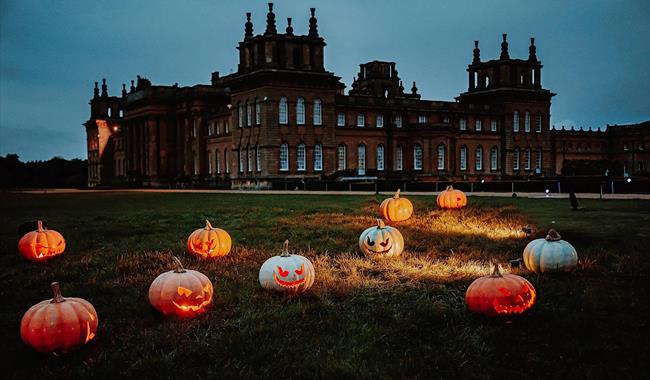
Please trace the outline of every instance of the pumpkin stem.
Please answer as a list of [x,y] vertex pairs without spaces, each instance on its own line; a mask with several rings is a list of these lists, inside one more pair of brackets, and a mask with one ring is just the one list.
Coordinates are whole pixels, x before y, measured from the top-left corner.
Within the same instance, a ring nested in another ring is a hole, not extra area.
[[453,190],[453,186],[450,185],[446,187],[446,190],[449,191]]
[[51,303],[60,303],[65,301],[61,293],[60,286],[58,282],[52,282],[51,284],[51,288],[53,292],[53,297],[51,301]]
[[557,241],[561,240],[561,236],[556,230],[552,229],[550,229],[547,234],[545,238],[545,240],[550,241]]
[[176,269],[173,271],[176,273],[181,273],[185,272],[185,270],[179,258],[175,256],[173,256],[173,259],[176,265]]
[[288,248],[289,241],[287,240],[285,240],[284,244],[283,242],[283,247],[280,256],[282,257],[286,257],[290,256],[290,254]]
[[383,229],[381,228],[385,228],[385,224],[383,220],[384,219],[377,218],[377,224],[378,228]]
[[397,190],[394,196],[394,199],[399,199],[400,195],[400,191],[402,190],[398,189]]
[[206,225],[205,229],[208,230],[214,229],[213,228],[210,222],[208,222],[210,221],[206,219]]
[[493,277],[502,277],[502,275],[500,271],[500,268],[498,263],[495,263],[494,266],[493,273],[490,275]]
[[37,223],[37,228],[38,232],[43,232],[44,230],[42,225],[42,221],[40,220],[38,220]]

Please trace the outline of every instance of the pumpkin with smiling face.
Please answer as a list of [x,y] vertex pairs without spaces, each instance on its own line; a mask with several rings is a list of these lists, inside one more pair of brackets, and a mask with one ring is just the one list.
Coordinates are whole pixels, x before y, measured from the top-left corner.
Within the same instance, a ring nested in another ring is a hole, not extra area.
[[213,258],[225,256],[229,253],[232,245],[232,241],[230,236],[225,230],[217,228],[213,228],[209,221],[206,219],[206,227],[195,230],[188,238],[187,243],[188,250],[192,255],[207,258]]
[[280,255],[272,257],[265,261],[260,269],[259,276],[259,281],[262,287],[266,289],[282,292],[295,293],[302,293],[307,291],[313,285],[315,278],[315,271],[313,265],[307,258],[300,255],[290,254],[288,250],[288,240],[286,240]]
[[149,299],[152,306],[165,315],[175,315],[181,317],[193,317],[207,311],[212,302],[213,296],[213,286],[208,277],[197,271],[184,269],[178,257],[173,257],[176,266],[175,270],[170,271],[160,274],[152,283],[149,289]]
[[465,300],[469,310],[489,317],[518,315],[523,313],[529,309],[534,305],[536,298],[536,292],[532,284],[524,278],[520,276],[512,274],[503,274],[500,272],[499,265],[495,264],[494,270],[491,275],[480,277],[471,283],[466,292]]
[[25,258],[31,261],[44,261],[64,253],[66,245],[65,240],[61,234],[56,231],[43,228],[43,223],[39,220],[37,223],[37,229],[34,231],[26,233],[20,240],[18,244],[18,250]]
[[393,197],[385,199],[380,206],[380,215],[386,220],[390,222],[398,222],[407,220],[412,216],[413,210],[413,204],[406,198],[400,198],[400,189],[398,189]]
[[400,232],[395,227],[386,226],[382,219],[377,219],[377,226],[371,227],[363,231],[359,239],[359,248],[369,258],[373,259],[391,256],[397,256],[401,254],[404,248],[404,240]]

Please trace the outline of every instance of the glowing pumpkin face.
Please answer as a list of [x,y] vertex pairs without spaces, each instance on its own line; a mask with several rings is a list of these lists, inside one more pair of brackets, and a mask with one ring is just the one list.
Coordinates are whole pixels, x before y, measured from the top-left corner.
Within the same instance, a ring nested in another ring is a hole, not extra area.
[[192,255],[207,258],[211,258],[225,256],[229,253],[232,245],[232,241],[230,235],[224,230],[217,228],[213,228],[208,220],[206,220],[206,226],[207,227],[195,230],[188,238],[187,245],[188,250]]
[[269,258],[260,268],[259,279],[261,286],[266,289],[270,289],[283,292],[300,293],[304,292],[310,288],[313,284],[315,276],[314,268],[311,262],[306,258],[300,255],[293,255],[288,252],[288,239],[284,244],[283,249],[280,255]]
[[177,268],[172,271],[166,272],[158,276],[152,283],[149,290],[149,299],[152,306],[165,315],[175,315],[181,317],[192,317],[207,311],[212,302],[213,294],[213,287],[211,281],[203,274],[197,271],[184,269],[179,259],[174,257]]
[[462,191],[454,189],[452,186],[447,186],[446,190],[439,193],[436,200],[438,206],[443,209],[455,209],[465,207],[467,204],[467,200],[466,196]]
[[43,261],[63,253],[66,246],[65,241],[62,235],[56,231],[44,229],[42,225],[42,221],[39,220],[37,230],[25,234],[20,240],[18,244],[18,250],[26,259],[33,261]]
[[404,246],[404,241],[402,235],[395,227],[385,226],[383,220],[377,218],[377,226],[368,228],[361,233],[359,240],[359,248],[366,256],[372,259],[390,256],[396,256],[402,253]]
[[380,213],[381,217],[390,222],[398,222],[403,221],[408,219],[412,216],[413,210],[413,205],[408,199],[404,198],[400,198],[400,191],[399,188],[392,198],[388,198],[383,201],[380,206]]
[[502,316],[508,316],[520,314],[531,308],[534,304],[536,299],[536,292],[532,284],[522,277],[514,274],[501,274],[497,263],[495,267],[492,275],[481,277],[472,282],[468,288],[466,294],[466,303],[469,310],[489,317]]

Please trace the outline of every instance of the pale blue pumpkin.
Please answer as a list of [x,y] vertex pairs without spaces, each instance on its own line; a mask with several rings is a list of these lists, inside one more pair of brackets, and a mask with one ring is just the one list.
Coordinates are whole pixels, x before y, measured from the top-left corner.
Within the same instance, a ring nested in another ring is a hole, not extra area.
[[385,225],[382,219],[377,219],[377,226],[371,227],[362,232],[359,239],[359,249],[369,258],[374,259],[392,256],[397,256],[401,254],[404,248],[404,240],[402,235],[396,228]]
[[523,254],[524,265],[532,272],[552,272],[571,271],[577,264],[577,252],[573,246],[565,240],[561,240],[561,236],[552,228],[545,238],[536,239],[530,242],[525,248]]

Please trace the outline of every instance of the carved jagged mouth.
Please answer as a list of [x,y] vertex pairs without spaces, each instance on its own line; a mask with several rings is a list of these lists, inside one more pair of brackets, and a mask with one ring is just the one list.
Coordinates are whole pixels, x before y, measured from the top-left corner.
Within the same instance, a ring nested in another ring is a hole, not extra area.
[[295,281],[290,281],[292,282],[282,280],[278,278],[275,272],[273,272],[273,276],[276,283],[281,286],[284,287],[290,288],[294,288],[299,286],[305,282],[305,278],[299,279]]
[[179,309],[180,310],[188,312],[193,312],[202,311],[205,307],[211,303],[212,296],[210,295],[208,299],[197,305],[185,304],[179,304],[175,301],[172,301],[173,305]]
[[497,314],[520,314],[532,307],[535,302],[536,296],[536,292],[532,289],[528,289],[529,292],[523,296],[518,294],[510,305],[505,305],[500,303],[495,299],[493,303],[493,307]]
[[392,245],[386,249],[381,251],[377,251],[371,250],[369,248],[369,251],[375,254],[381,255],[382,254],[386,254],[390,252],[392,248]]

